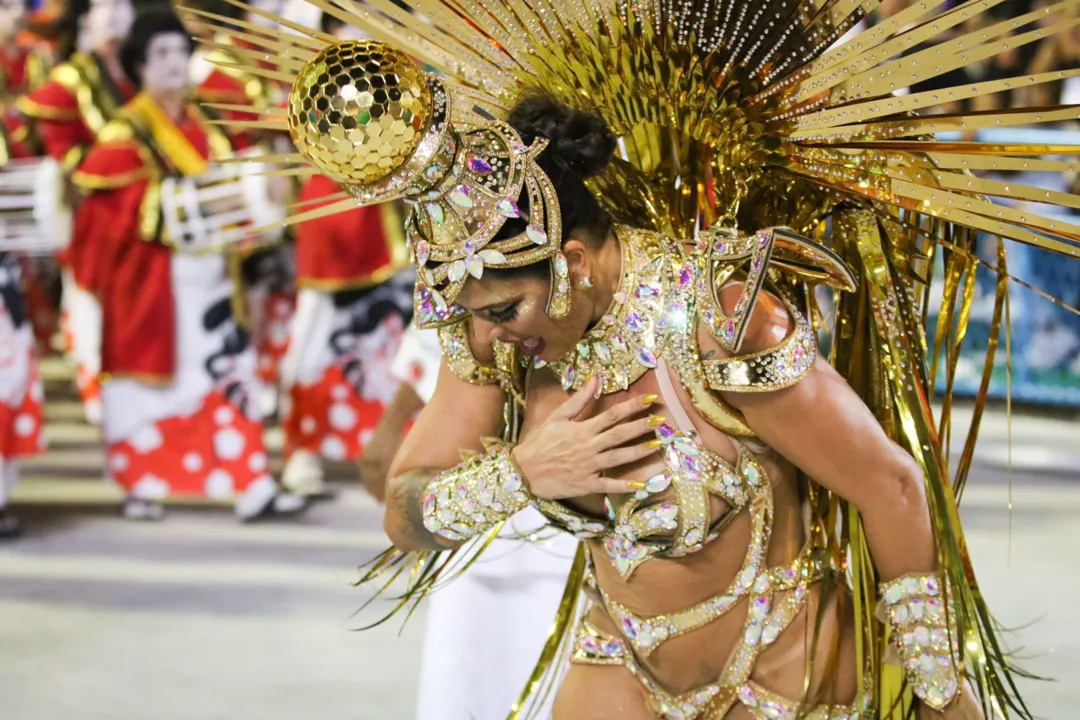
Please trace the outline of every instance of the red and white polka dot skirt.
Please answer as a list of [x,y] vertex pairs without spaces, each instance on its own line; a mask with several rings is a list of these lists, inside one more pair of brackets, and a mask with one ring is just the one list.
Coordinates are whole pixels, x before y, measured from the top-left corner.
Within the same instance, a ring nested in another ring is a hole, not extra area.
[[44,451],[45,447],[43,430],[44,412],[44,395],[33,351],[29,349],[31,368],[29,382],[21,403],[17,406],[12,406],[0,401],[0,459],[9,460],[38,454]]
[[207,396],[202,407],[192,415],[167,418],[144,428],[131,437],[108,446],[109,473],[129,495],[149,500],[181,496],[201,496],[224,500],[240,495],[256,482],[269,479],[268,459],[262,436],[262,423],[245,416],[216,389]]
[[340,365],[333,365],[325,371],[319,382],[313,385],[296,385],[291,388],[291,409],[285,421],[286,455],[302,448],[331,461],[358,461],[364,446],[373,433],[385,409],[385,405],[380,401],[363,398],[352,383],[347,381]]

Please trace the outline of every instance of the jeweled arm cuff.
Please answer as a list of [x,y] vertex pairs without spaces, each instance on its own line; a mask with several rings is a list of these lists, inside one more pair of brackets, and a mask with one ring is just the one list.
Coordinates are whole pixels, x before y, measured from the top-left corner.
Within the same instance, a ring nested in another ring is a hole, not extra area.
[[947,603],[946,581],[943,572],[909,574],[882,584],[879,589],[887,618],[892,630],[893,643],[899,652],[901,663],[916,696],[931,708],[941,711],[959,695],[962,663],[954,612],[951,603]]
[[510,455],[512,446],[500,442],[490,445],[487,451],[437,475],[428,486],[423,501],[423,516],[425,528],[433,534],[454,541],[468,540],[484,532],[529,505],[532,500],[524,478]]

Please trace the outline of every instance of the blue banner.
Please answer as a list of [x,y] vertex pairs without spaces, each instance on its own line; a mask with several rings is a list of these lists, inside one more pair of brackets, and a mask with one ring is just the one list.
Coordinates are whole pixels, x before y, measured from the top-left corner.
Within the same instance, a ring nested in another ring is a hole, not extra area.
[[[1080,316],[1052,302],[1018,283],[1010,282],[1012,397],[1017,401],[1047,405],[1080,407]],[[1072,260],[1017,242],[1005,241],[1009,273],[1073,308],[1080,308],[1080,256]],[[993,309],[996,273],[981,265],[976,275],[976,294],[954,388],[958,396],[973,395],[978,391],[983,371]],[[982,133],[979,140],[1002,142],[1033,142],[1032,135],[1038,135],[1036,142],[1077,144],[1080,133],[1068,131],[1021,131]],[[1062,176],[1056,173],[1014,173],[988,177],[1051,190],[1067,191]],[[1001,336],[989,391],[992,397],[1004,399],[1007,389],[1005,337]],[[1054,206],[1025,202],[1024,210],[1077,223],[1080,218]],[[996,262],[998,238],[986,235],[979,240],[979,255],[993,266]],[[928,331],[932,332],[936,317],[932,316]],[[939,391],[944,386],[939,372]]]

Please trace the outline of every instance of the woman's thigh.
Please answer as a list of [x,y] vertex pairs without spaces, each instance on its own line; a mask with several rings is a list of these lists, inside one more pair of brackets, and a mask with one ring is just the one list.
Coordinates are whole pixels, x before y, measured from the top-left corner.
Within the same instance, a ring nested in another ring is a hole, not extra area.
[[622,666],[580,665],[572,664],[566,674],[556,697],[553,712],[553,720],[657,720],[657,716],[650,708],[644,690],[638,681]]

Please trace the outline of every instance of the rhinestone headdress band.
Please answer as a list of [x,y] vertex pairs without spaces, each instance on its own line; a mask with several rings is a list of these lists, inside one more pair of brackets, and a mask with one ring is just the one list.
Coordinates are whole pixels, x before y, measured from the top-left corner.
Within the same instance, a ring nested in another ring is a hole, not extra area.
[[[432,328],[458,319],[465,311],[453,302],[469,277],[481,278],[485,268],[515,268],[545,260],[552,262],[552,290],[547,310],[552,317],[563,317],[569,309],[569,280],[565,258],[561,252],[562,227],[558,200],[552,183],[535,161],[548,142],[542,138],[526,146],[513,128],[501,120],[479,125],[453,124],[451,92],[439,77],[421,71],[409,57],[378,41],[344,41],[324,48],[298,74],[289,94],[289,127],[296,146],[311,163],[336,180],[363,205],[403,199],[412,209],[406,224],[406,238],[419,274],[415,294],[416,325]],[[511,237],[492,240],[509,220],[522,220],[525,230]],[[527,198],[527,208],[518,205],[521,198]]]

